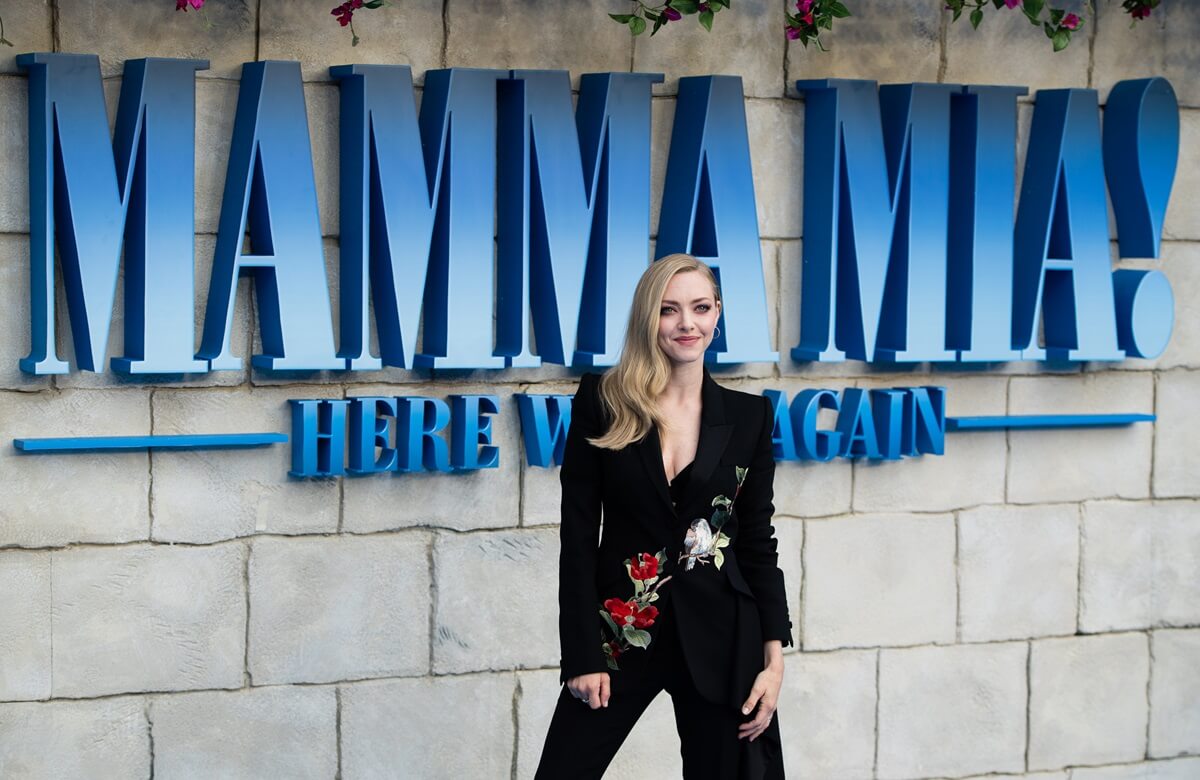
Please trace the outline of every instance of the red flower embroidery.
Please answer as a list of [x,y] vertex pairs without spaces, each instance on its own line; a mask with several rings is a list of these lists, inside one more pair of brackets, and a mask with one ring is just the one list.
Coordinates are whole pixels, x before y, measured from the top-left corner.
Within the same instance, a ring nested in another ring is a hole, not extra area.
[[630,577],[636,580],[646,580],[657,576],[658,570],[658,559],[654,556],[648,553],[640,554],[641,564],[632,564],[630,570]]

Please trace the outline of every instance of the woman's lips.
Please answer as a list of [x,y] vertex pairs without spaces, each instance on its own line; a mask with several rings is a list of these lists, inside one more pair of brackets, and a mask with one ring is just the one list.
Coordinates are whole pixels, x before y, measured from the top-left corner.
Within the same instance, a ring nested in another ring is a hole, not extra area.
[[677,339],[678,342],[689,345],[699,341],[699,336],[691,337],[681,338]]

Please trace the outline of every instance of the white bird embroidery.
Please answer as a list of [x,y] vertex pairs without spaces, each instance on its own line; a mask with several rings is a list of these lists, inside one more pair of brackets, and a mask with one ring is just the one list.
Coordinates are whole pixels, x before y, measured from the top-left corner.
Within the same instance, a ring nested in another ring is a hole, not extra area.
[[[698,557],[712,554],[714,550],[714,536],[708,522],[703,518],[697,518],[690,526],[686,533],[684,545],[687,557],[684,570],[691,570],[694,566],[695,561]],[[708,562],[702,559],[703,564]]]

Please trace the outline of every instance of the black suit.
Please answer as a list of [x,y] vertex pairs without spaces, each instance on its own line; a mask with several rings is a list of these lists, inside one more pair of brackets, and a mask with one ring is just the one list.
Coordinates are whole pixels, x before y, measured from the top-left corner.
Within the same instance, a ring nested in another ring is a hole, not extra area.
[[[792,644],[783,576],[779,569],[772,524],[775,462],[772,449],[773,409],[768,398],[720,386],[704,368],[701,423],[697,450],[680,503],[674,506],[663,465],[660,438],[654,426],[643,439],[618,451],[596,448],[584,439],[601,435],[609,424],[598,392],[599,374],[584,373],[572,404],[572,417],[559,476],[562,488],[559,617],[562,681],[584,673],[609,672],[614,700],[643,678],[656,649],[664,643],[658,629],[673,625],[679,630],[677,648],[685,658],[697,694],[712,704],[740,709],[763,665],[763,640],[776,639]],[[648,648],[628,648],[618,659],[620,670],[609,670],[601,643],[606,630],[600,611],[606,598],[630,599],[635,592],[623,561],[665,549],[666,561],[658,576],[672,575],[658,590],[659,619],[647,629],[652,637]],[[721,530],[730,538],[720,570],[712,560],[697,560],[690,571],[678,560],[690,524],[698,518],[710,519],[718,494],[734,500],[731,513]],[[749,468],[739,489],[735,466]],[[587,709],[584,703],[573,700],[565,705]],[[777,738],[777,722],[768,730]]]

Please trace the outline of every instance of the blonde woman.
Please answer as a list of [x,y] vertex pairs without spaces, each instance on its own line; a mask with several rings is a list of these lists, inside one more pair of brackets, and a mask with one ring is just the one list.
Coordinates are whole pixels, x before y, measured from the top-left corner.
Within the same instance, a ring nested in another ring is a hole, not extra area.
[[713,379],[702,361],[718,330],[722,301],[713,270],[690,255],[674,254],[650,264],[637,284],[620,363],[602,374],[584,373],[574,398],[560,478],[562,488],[559,605],[562,688],[542,752],[536,778],[599,778],[647,706],[664,689],[672,696],[685,778],[783,778],[777,707],[783,672],[782,646],[791,643],[791,628],[773,531],[773,409],[767,397],[724,388]]

